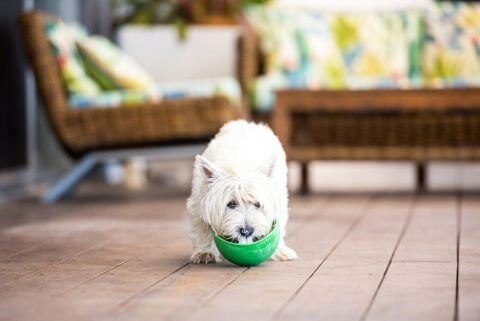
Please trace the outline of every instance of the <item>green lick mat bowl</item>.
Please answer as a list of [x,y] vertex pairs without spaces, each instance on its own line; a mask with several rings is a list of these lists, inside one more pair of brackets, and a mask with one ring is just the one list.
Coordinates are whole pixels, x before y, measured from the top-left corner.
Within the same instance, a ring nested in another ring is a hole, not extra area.
[[255,266],[269,259],[278,247],[280,236],[278,225],[275,224],[271,232],[260,240],[249,244],[241,244],[228,241],[216,234],[214,234],[215,243],[219,251],[225,259],[237,265],[244,266]]

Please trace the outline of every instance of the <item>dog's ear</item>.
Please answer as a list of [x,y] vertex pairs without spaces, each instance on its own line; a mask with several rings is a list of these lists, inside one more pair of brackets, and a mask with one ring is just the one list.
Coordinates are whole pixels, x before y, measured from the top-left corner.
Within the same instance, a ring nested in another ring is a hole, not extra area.
[[272,155],[265,164],[261,167],[260,168],[260,172],[267,176],[268,178],[272,177],[274,169],[276,165],[277,159],[277,155]]
[[222,172],[218,167],[213,164],[206,158],[200,155],[196,155],[196,162],[197,164],[200,168],[202,172],[207,179],[211,179],[219,176],[223,173]]

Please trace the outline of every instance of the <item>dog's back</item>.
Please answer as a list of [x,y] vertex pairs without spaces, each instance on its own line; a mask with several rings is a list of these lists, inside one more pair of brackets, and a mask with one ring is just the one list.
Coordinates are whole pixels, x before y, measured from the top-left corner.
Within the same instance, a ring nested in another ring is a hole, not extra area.
[[272,158],[276,158],[279,164],[285,163],[285,154],[279,141],[270,128],[262,124],[257,124],[243,120],[239,120],[226,123],[210,143],[203,155],[212,162],[225,170],[234,170],[238,175],[241,170],[248,172],[256,170],[263,165],[268,163]]

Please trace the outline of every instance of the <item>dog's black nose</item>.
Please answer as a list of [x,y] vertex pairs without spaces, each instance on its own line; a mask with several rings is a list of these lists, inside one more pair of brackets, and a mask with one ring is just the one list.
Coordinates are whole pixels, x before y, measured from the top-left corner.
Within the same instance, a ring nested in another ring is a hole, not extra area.
[[250,237],[253,233],[254,232],[254,228],[249,226],[245,226],[247,227],[243,227],[239,228],[239,231],[240,235],[246,238]]

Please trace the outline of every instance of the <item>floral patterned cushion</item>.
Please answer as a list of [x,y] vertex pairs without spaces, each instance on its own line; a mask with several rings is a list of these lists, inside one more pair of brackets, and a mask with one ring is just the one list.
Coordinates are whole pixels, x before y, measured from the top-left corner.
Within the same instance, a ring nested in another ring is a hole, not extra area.
[[389,12],[364,12],[358,13],[307,11],[301,8],[291,8],[287,10],[275,6],[251,9],[248,16],[261,41],[261,46],[267,61],[267,73],[253,81],[251,97],[254,108],[261,110],[269,110],[274,102],[274,90],[287,87],[320,88],[357,88],[443,86],[480,86],[480,4],[441,2],[424,9]]
[[432,86],[459,86],[480,85],[480,4],[452,3],[445,2],[433,7],[425,12],[425,18],[426,28],[424,49],[422,63],[423,68],[424,84]]
[[383,87],[408,87],[410,77],[419,77],[420,67],[411,61],[421,55],[422,24],[420,12],[414,11],[340,13],[316,11],[311,9],[289,8],[288,11],[281,7],[269,6],[254,8],[248,12],[249,20],[260,38],[260,44],[266,60],[266,74],[254,82],[251,96],[257,109],[265,110],[270,108],[274,98],[272,90],[284,87],[321,88],[360,88]]

